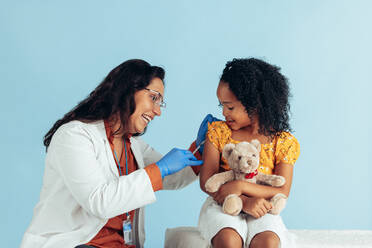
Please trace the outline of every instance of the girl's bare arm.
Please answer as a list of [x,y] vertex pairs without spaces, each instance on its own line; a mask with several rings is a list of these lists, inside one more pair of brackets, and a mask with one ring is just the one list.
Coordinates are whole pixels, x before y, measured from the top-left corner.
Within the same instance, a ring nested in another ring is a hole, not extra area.
[[214,195],[208,192],[207,192],[205,188],[205,184],[208,179],[215,174],[219,172],[220,156],[220,154],[216,147],[210,142],[208,138],[207,138],[204,146],[203,159],[204,163],[201,167],[199,178],[200,180],[200,187],[203,191],[212,196]]
[[289,197],[290,187],[291,189],[293,170],[293,165],[281,163],[276,166],[275,174],[278,175],[283,176],[286,180],[285,184],[280,187],[275,187],[246,182],[241,180],[236,180],[226,183],[220,187],[219,191],[213,195],[212,195],[217,202],[221,204],[224,200],[226,196],[230,194],[245,195],[249,197],[253,197],[260,198],[269,199],[278,193],[282,193]]
[[275,169],[274,174],[279,175],[284,177],[286,181],[284,185],[280,187],[275,187],[263,185],[254,184],[250,183],[242,182],[241,186],[242,194],[254,197],[261,197],[267,199],[268,199],[279,193],[285,194],[288,198],[290,191],[292,182],[293,172],[293,165],[282,163],[281,163],[277,165]]

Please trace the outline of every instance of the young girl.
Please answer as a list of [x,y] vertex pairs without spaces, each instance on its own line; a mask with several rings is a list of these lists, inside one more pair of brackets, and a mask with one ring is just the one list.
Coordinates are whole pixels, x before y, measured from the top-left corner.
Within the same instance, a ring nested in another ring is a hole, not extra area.
[[[268,200],[279,192],[288,196],[290,191],[293,172],[293,166],[299,155],[300,149],[299,144],[294,136],[290,134],[289,117],[289,86],[286,78],[279,72],[279,68],[258,59],[251,58],[249,59],[235,59],[227,63],[220,80],[217,90],[217,95],[226,121],[213,122],[209,127],[203,154],[204,162],[200,174],[200,186],[203,191],[210,195],[202,207],[199,219],[199,228],[202,235],[205,239],[211,242],[214,248],[223,247],[293,247],[293,241],[280,216],[267,213],[272,207]],[[240,181],[232,181],[222,185],[218,192],[210,193],[205,191],[205,184],[208,179],[215,174],[230,169],[226,161],[221,155],[223,147],[229,143],[238,143],[242,141],[250,141],[257,138],[261,143],[260,164],[258,169],[261,173],[282,175],[287,181],[282,187],[277,188]],[[230,194],[239,194],[243,202],[243,211],[248,215],[231,216],[222,212],[221,205],[225,197]]]

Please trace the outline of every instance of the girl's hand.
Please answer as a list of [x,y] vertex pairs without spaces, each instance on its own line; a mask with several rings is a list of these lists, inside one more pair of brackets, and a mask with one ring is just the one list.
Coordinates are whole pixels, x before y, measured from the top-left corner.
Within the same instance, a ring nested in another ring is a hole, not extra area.
[[272,204],[270,202],[263,198],[253,197],[248,197],[244,195],[240,196],[243,202],[243,212],[247,213],[248,214],[257,219],[263,216],[272,208]]
[[234,180],[236,181],[231,181],[224,184],[223,184],[215,194],[213,198],[214,198],[215,201],[221,205],[223,204],[224,200],[227,196],[231,194],[235,194],[239,197],[242,193],[242,186],[240,181],[238,180]]

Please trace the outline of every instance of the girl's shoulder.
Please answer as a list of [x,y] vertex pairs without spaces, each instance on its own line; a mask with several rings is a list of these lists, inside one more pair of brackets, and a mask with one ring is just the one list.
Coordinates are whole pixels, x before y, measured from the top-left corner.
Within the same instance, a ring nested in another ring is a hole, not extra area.
[[208,124],[211,126],[215,128],[228,128],[228,127],[225,121],[215,121],[211,123]]
[[278,140],[283,140],[290,139],[288,140],[295,139],[296,139],[294,135],[292,133],[285,131],[280,132],[277,136]]
[[280,132],[274,139],[275,143],[278,144],[282,144],[295,143],[299,143],[297,139],[296,139],[294,135],[289,132],[283,131],[284,132]]
[[209,124],[208,125],[208,133],[209,133],[217,138],[224,139],[230,138],[232,133],[231,129],[228,126],[225,121],[216,121]]
[[298,157],[300,153],[300,145],[298,141],[293,134],[292,134],[288,132],[281,132],[281,133],[277,135],[273,142],[275,147],[275,154],[277,158],[277,162],[284,162],[292,164],[294,164]]
[[228,126],[225,121],[216,121],[209,124],[208,125],[208,129],[207,136],[209,139],[220,152],[223,148],[226,143],[228,143],[231,138],[231,134],[232,134],[231,130]]

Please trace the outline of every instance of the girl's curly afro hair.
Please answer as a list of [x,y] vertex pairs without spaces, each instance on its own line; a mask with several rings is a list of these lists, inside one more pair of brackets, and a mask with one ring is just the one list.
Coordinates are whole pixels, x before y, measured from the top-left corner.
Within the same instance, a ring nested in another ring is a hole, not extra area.
[[286,77],[279,72],[280,68],[255,58],[250,58],[246,59],[234,59],[227,63],[220,80],[228,84],[229,88],[246,109],[249,117],[257,113],[259,124],[259,133],[264,135],[273,137],[280,134],[283,131],[291,131],[289,123],[289,117],[290,107],[288,99],[290,96],[288,81]]

